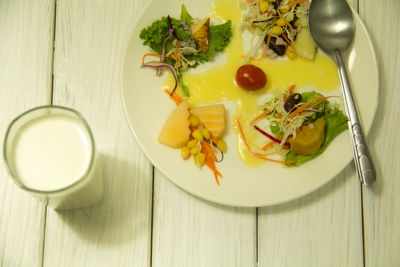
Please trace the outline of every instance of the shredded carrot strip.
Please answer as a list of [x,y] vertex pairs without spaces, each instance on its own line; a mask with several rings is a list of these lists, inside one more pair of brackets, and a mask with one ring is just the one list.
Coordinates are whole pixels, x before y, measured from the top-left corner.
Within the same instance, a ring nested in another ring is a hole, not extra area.
[[201,141],[202,149],[201,151],[205,154],[206,158],[205,159],[205,163],[210,169],[214,174],[214,175],[217,185],[220,185],[218,177],[222,177],[222,174],[216,169],[215,162],[217,159],[217,158],[214,152],[210,146],[206,141]]
[[174,101],[176,105],[178,105],[183,101],[182,98],[179,97],[175,92],[171,95],[170,91],[166,89],[165,88],[164,92],[169,95],[170,98]]
[[294,90],[296,86],[297,85],[293,84],[289,86],[291,87],[288,88],[289,93],[292,93]]
[[219,172],[213,168],[215,168],[215,165],[211,162],[207,160],[206,159],[205,164],[213,171],[214,175],[217,185],[220,185],[219,178],[218,180]]
[[216,161],[217,159],[217,158],[214,152],[210,146],[206,141],[202,141],[202,147],[205,153],[207,153],[207,154],[212,161]]
[[[312,108],[316,106],[326,100],[324,99],[322,99],[317,101],[308,107]],[[325,97],[328,98],[333,97],[335,96],[331,96],[329,97]],[[303,113],[307,111],[302,111],[301,113],[303,114]]]
[[[274,141],[270,141],[270,142],[266,144],[266,145],[261,148],[261,149],[265,151],[266,150],[275,143],[277,142]],[[281,139],[282,139],[284,135],[282,134],[276,138],[281,141]]]
[[289,23],[287,23],[288,27],[290,28],[290,32],[293,38],[294,34],[294,30],[291,24]]
[[295,51],[295,48],[292,41],[285,35],[287,34],[283,34],[281,35],[283,38],[284,39],[288,42],[290,47]]
[[289,118],[290,118],[303,111],[307,108],[311,106],[310,105],[317,101],[322,100],[328,99],[330,97],[324,97],[320,96],[322,97],[317,97],[313,99],[310,100],[301,106],[299,107],[291,113],[288,117]]
[[250,60],[260,61],[261,60],[266,57],[268,51],[271,38],[271,33],[270,31],[267,38],[267,42],[266,45],[263,50],[263,52],[261,56],[257,58],[250,58]]
[[251,148],[246,139],[241,125],[240,122],[239,118],[237,118],[237,124],[240,132],[241,138],[242,136],[243,141],[250,153],[254,155],[256,157],[265,160],[278,163],[287,164],[294,163],[297,161],[284,161],[272,159],[265,157],[265,156],[255,152],[251,150]]
[[256,117],[256,118],[251,121],[251,125],[252,124],[263,117],[269,114],[270,113],[272,112],[269,110],[264,111],[262,114],[261,114]]
[[274,141],[270,141],[270,142],[266,144],[266,145],[261,148],[261,149],[265,151],[266,150],[275,143]]
[[144,64],[144,61],[147,56],[161,57],[161,55],[153,53],[145,53],[142,58],[142,64]]
[[280,7],[281,7],[280,5],[277,9],[278,16],[281,18],[282,18],[282,16],[280,12]]
[[286,4],[286,6],[290,6],[303,3],[306,2],[310,1],[308,0],[298,0],[296,1],[290,2]]
[[[289,94],[291,94],[295,88],[297,86],[294,84],[292,84],[288,89]],[[286,101],[288,96],[286,93],[283,95],[284,101]]]
[[179,39],[176,39],[175,54],[176,55],[174,55],[176,59],[179,59],[175,61],[177,61],[178,68],[179,67],[183,64],[181,64],[182,59],[179,56]]
[[[270,48],[269,47],[271,39],[271,34],[272,36],[271,32],[269,32],[266,45],[266,51]],[[266,54],[266,52],[264,53]]]

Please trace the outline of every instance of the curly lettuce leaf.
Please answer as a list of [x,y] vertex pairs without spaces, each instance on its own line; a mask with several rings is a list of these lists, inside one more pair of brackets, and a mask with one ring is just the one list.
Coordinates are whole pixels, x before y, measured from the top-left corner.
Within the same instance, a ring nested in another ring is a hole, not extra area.
[[207,62],[212,60],[215,56],[215,52],[219,52],[223,50],[229,43],[232,36],[231,23],[230,19],[228,21],[223,24],[215,25],[211,25],[209,28],[209,38],[210,38],[208,50],[205,52],[201,51],[200,53],[188,56],[188,60],[195,60],[197,64],[190,67],[196,67],[198,64]]
[[[144,40],[143,45],[149,46],[158,53],[160,54],[162,51],[163,40],[169,35],[169,23],[167,17],[163,17],[159,20],[156,20],[149,26],[143,29],[140,34],[140,38]],[[175,33],[178,39],[186,41],[192,36],[184,30],[181,25],[181,21],[171,17],[171,22],[175,29]],[[173,48],[172,42],[176,38],[172,35],[166,43],[166,52]]]
[[341,110],[335,107],[335,108],[327,110],[325,114],[326,122],[325,134],[325,138],[324,142],[319,150],[314,154],[309,156],[299,155],[295,155],[291,152],[288,153],[285,160],[288,161],[296,161],[296,163],[286,164],[288,166],[298,166],[310,160],[315,158],[323,153],[332,140],[343,131],[347,129],[347,123],[348,119]]
[[181,9],[181,13],[180,20],[185,22],[187,25],[191,25],[192,23],[193,18],[191,16],[188,12],[185,6],[186,5],[182,5]]
[[309,92],[305,92],[301,93],[302,98],[302,102],[306,103],[307,102],[315,98],[320,97],[323,95],[315,91],[311,91]]
[[[201,51],[198,46],[199,51],[198,53],[186,56],[187,60],[196,62],[192,65],[187,65],[188,68],[193,68],[214,58],[216,52],[220,52],[229,44],[232,34],[231,25],[231,21],[227,21],[226,23],[218,25],[211,25],[209,28],[209,49],[205,52]],[[159,54],[161,54],[164,39],[169,35],[169,24],[167,16],[155,21],[149,26],[143,29],[140,34],[140,38],[144,40],[143,45],[149,46]],[[170,18],[176,32],[166,41],[165,52],[169,51],[174,48],[173,41],[177,38],[180,40],[186,41],[193,37],[190,32],[185,31],[184,28],[191,25],[193,21],[192,17],[188,12],[185,6],[182,4],[180,19]],[[182,69],[178,67],[176,67],[178,74],[178,83],[186,96],[189,96],[189,90],[183,82],[181,73]],[[168,57],[163,60],[174,67],[177,62],[172,58]]]
[[[215,57],[215,52],[220,52],[229,44],[232,34],[231,25],[231,21],[227,21],[226,23],[217,25],[211,25],[209,28],[209,49],[205,52],[202,51],[196,54],[187,56],[187,60],[193,60],[197,63],[188,67],[195,67],[200,64],[211,60]],[[140,38],[144,40],[143,45],[149,46],[158,53],[161,53],[163,40],[169,33],[169,25],[167,17],[162,17],[161,19],[154,22],[149,26],[141,31]],[[182,24],[184,23],[190,25],[193,19],[187,11],[185,6],[183,4],[182,8],[180,20],[173,18],[171,20],[178,38],[185,41],[192,37],[190,33],[184,31]],[[171,36],[166,43],[166,52],[173,48],[172,43],[176,36]]]

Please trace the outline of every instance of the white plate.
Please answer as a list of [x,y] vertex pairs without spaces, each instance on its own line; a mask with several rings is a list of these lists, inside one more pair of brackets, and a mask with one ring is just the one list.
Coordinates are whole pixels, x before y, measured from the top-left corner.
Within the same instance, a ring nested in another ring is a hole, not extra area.
[[[278,164],[266,163],[261,168],[249,168],[242,163],[236,152],[236,138],[230,129],[225,137],[230,148],[223,162],[217,166],[224,177],[220,179],[221,185],[217,186],[210,170],[205,167],[201,170],[195,167],[192,161],[183,161],[180,157],[180,151],[160,144],[157,140],[157,136],[166,119],[175,106],[161,89],[164,78],[157,78],[152,70],[141,68],[141,57],[150,48],[142,46],[142,41],[139,37],[140,30],[163,16],[170,15],[174,17],[179,17],[180,8],[183,2],[194,17],[203,17],[210,13],[211,1],[195,1],[153,0],[144,11],[134,28],[126,51],[123,68],[122,87],[122,97],[127,118],[131,128],[140,145],[150,160],[164,175],[181,188],[195,195],[213,202],[229,205],[250,207],[272,205],[288,201],[304,195],[320,187],[335,177],[352,159],[352,152],[348,132],[344,132],[335,139],[321,156],[299,167],[288,168]],[[366,30],[357,14],[355,14],[356,28],[355,40],[349,58],[349,63],[354,95],[365,131],[369,133],[378,104],[378,73],[376,60],[372,44]]]

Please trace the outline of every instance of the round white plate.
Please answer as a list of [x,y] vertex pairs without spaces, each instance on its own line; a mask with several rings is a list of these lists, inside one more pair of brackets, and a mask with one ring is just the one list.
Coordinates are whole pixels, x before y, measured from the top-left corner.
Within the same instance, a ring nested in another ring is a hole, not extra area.
[[[197,169],[191,160],[183,161],[180,156],[180,150],[170,148],[159,143],[157,137],[166,119],[175,106],[161,88],[164,78],[155,76],[155,72],[147,68],[141,68],[141,58],[144,53],[150,51],[148,47],[143,46],[139,34],[142,29],[163,16],[169,15],[179,18],[180,8],[183,2],[194,17],[203,17],[210,13],[212,1],[200,1],[153,0],[148,5],[134,27],[125,55],[123,68],[122,87],[122,96],[127,119],[134,134],[145,153],[154,165],[167,177],[178,186],[187,191],[204,199],[226,205],[250,207],[272,205],[288,201],[304,195],[320,187],[332,179],[351,161],[353,156],[348,132],[344,132],[335,139],[321,156],[298,167],[285,167],[277,164],[267,162],[260,168],[249,168],[242,163],[236,151],[236,137],[230,129],[224,137],[228,144],[229,150],[223,162],[218,164],[218,169],[224,176],[220,179],[221,185],[217,186],[212,173],[208,168]],[[355,13],[356,29],[356,34],[354,43],[348,59],[354,95],[366,134],[370,130],[378,104],[378,73],[376,60],[372,44],[367,32],[358,15]],[[234,105],[227,105],[228,114],[232,114]],[[337,95],[341,94],[338,87]]]

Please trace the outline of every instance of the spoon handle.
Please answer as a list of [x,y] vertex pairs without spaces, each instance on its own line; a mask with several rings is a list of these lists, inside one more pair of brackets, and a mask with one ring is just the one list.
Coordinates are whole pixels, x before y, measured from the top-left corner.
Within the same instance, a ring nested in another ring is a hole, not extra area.
[[353,148],[355,164],[358,176],[362,184],[366,186],[371,186],[376,179],[376,174],[375,170],[365,139],[361,126],[351,91],[351,87],[349,81],[344,61],[340,52],[336,51],[335,55],[335,59],[338,66],[344,98],[347,113],[349,120],[348,124]]

